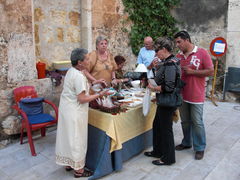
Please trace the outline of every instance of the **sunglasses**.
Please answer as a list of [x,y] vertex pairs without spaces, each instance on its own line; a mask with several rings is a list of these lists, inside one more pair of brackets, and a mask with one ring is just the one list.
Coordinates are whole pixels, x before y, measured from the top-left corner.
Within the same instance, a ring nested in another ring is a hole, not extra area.
[[156,54],[158,51],[164,49],[162,48],[156,48],[155,51]]

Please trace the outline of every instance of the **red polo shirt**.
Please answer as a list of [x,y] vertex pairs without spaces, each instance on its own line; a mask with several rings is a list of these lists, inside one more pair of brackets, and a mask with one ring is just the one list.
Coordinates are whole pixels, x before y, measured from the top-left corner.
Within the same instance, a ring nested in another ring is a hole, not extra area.
[[[201,104],[204,102],[205,98],[205,77],[200,77],[193,75],[186,75],[182,69],[182,79],[186,84],[183,89],[182,91],[183,99],[186,103],[187,102],[195,104]],[[196,45],[193,50],[188,57],[184,57],[183,53],[178,53],[176,57],[180,59],[180,63],[181,67],[188,66],[193,69],[195,70],[199,70],[208,69],[213,67],[213,64],[210,56],[206,50],[202,48],[198,48]]]

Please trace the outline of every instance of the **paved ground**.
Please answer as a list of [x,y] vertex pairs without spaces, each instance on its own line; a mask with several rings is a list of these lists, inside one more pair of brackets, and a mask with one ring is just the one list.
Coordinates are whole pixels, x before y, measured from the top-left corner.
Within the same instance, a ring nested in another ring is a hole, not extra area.
[[[127,179],[134,180],[168,180],[172,179],[181,180],[198,180],[202,179],[209,180],[240,180],[240,104],[228,103],[218,103],[218,107],[213,106],[211,102],[206,102],[205,107],[205,121],[207,136],[207,147],[204,159],[199,161],[194,160],[194,155],[192,150],[188,150],[180,152],[176,152],[176,164],[166,167],[158,167],[151,164],[152,158],[145,157],[141,154],[124,163],[123,169],[119,172],[113,173],[100,179],[105,180],[123,180]],[[47,134],[46,138],[38,138],[35,142],[38,155],[36,157],[32,157],[30,153],[28,144],[19,145],[19,143],[13,144],[4,149],[0,150],[0,180],[67,180],[74,179],[72,173],[67,172],[61,167],[56,165],[54,161],[54,154],[55,138],[56,130]],[[175,142],[177,144],[181,142],[182,134],[179,121],[178,123],[174,124]]]

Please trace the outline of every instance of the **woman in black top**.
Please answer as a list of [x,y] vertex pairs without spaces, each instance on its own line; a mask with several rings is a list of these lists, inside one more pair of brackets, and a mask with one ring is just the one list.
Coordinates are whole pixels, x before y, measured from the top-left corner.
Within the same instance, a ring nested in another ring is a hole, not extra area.
[[[175,149],[173,133],[172,126],[172,122],[173,114],[177,107],[162,106],[158,104],[158,99],[157,100],[157,109],[155,117],[153,124],[153,151],[143,153],[146,156],[160,158],[151,162],[155,165],[170,165],[175,163]],[[177,75],[180,71],[180,67],[178,61],[178,60],[175,56],[171,54],[172,50],[173,50],[174,44],[169,38],[158,38],[154,44],[156,54],[158,58],[162,60],[162,63],[154,62],[155,68],[155,77],[154,79],[157,85],[156,87],[149,82],[148,88],[156,92],[156,98],[160,98],[159,97],[160,93],[165,94],[173,92],[176,87],[176,79]]]

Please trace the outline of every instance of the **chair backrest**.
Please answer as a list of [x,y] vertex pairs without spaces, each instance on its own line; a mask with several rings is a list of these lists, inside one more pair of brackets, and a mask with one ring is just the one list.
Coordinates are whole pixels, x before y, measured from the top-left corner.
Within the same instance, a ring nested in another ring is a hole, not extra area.
[[225,87],[226,91],[234,92],[239,93],[240,93],[240,68],[234,67],[228,67],[228,70],[225,81]]
[[17,105],[18,105],[19,101],[24,98],[34,98],[38,97],[37,92],[36,92],[34,87],[32,86],[24,86],[16,88],[13,91],[14,99]]

